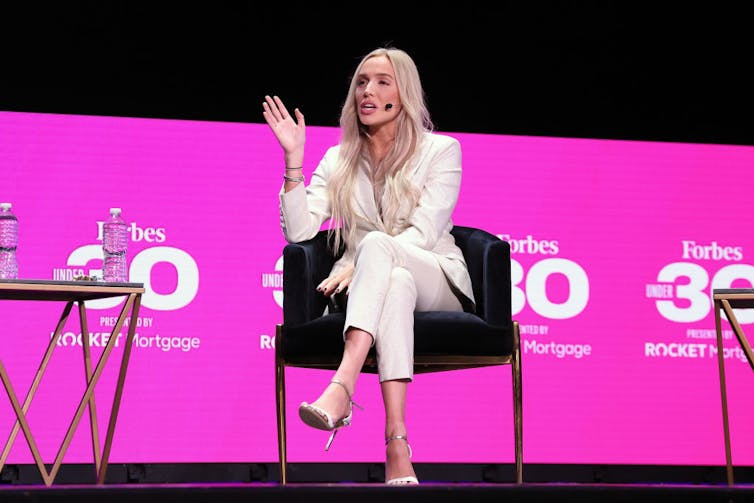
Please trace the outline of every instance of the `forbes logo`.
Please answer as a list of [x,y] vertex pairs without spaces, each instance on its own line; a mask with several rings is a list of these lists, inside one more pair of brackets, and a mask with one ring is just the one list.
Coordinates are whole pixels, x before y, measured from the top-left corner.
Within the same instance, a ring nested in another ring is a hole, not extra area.
[[[147,227],[142,229],[134,222],[130,223],[131,242],[137,242],[144,241],[150,243],[163,243],[166,239],[165,227]],[[104,221],[98,221],[97,224],[98,230],[97,237],[97,241],[102,241],[103,237],[103,229]]]

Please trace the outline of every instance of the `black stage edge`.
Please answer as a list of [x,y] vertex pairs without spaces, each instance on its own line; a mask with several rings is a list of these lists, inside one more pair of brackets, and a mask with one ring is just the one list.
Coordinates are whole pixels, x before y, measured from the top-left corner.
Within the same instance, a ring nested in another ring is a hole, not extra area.
[[[559,464],[524,464],[524,482],[536,484],[562,483],[589,484],[669,484],[692,485],[727,485],[725,466],[613,465]],[[111,463],[108,467],[105,485],[154,484],[225,484],[246,483],[277,484],[279,480],[278,463],[137,463],[131,464]],[[415,470],[420,480],[440,484],[512,484],[515,480],[514,464],[432,463],[414,463]],[[296,484],[380,483],[384,481],[384,463],[288,463],[288,482]],[[44,483],[35,464],[7,464],[0,473],[0,489],[10,486],[32,486]],[[62,464],[55,480],[55,486],[82,485],[94,484],[96,480],[93,465],[89,464]],[[754,467],[748,466],[734,467],[734,480],[739,485],[754,487]]]
[[354,484],[293,484],[283,485],[267,483],[185,484],[141,484],[90,486],[77,485],[47,488],[43,486],[22,486],[0,487],[0,501],[11,503],[103,503],[135,502],[144,503],[197,503],[201,502],[224,503],[284,503],[302,501],[310,502],[407,503],[431,502],[438,503],[463,501],[467,503],[506,502],[608,502],[612,503],[644,501],[681,502],[687,503],[704,502],[751,502],[754,498],[754,488],[741,486],[664,484],[580,484],[558,483],[546,484],[526,483],[521,485],[478,483],[443,484],[430,482],[417,486],[392,487],[376,483]]
[[419,487],[388,487],[383,484],[385,470],[379,463],[289,463],[289,485],[278,484],[279,469],[276,463],[180,463],[175,464],[110,464],[104,486],[95,484],[94,469],[91,464],[68,464],[62,466],[52,487],[45,487],[35,465],[6,465],[0,474],[0,502],[49,503],[115,503],[119,502],[160,503],[178,502],[189,503],[209,502],[218,503],[313,501],[370,503],[375,502],[405,503],[462,501],[466,503],[510,501],[535,502],[615,502],[632,501],[735,502],[754,501],[754,467],[739,467],[734,470],[736,485],[727,486],[724,466],[568,465],[525,464],[523,485],[513,483],[515,477],[513,464],[459,464],[417,463],[414,467],[422,483]]

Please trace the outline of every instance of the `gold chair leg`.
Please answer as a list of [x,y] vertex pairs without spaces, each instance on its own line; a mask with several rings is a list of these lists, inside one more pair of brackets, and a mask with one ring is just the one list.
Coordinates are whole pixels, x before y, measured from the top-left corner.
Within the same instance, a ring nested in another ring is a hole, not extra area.
[[279,323],[276,328],[275,361],[276,359],[276,402],[279,460],[280,480],[281,484],[287,484],[287,452],[286,442],[285,393],[285,365],[281,353],[280,345],[281,341],[281,326]]
[[523,484],[523,431],[522,408],[522,380],[521,363],[519,322],[513,321],[513,349],[512,370],[514,419],[515,441],[515,460],[516,484]]

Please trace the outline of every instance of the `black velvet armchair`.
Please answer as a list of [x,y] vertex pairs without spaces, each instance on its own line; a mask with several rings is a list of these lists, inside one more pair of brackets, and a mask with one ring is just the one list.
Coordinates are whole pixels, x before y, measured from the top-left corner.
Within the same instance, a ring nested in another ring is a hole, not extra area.
[[[451,231],[457,244],[462,250],[470,272],[476,304],[476,313],[435,311],[415,313],[414,367],[415,374],[511,364],[516,482],[523,483],[522,388],[519,325],[511,316],[511,269],[509,244],[484,230],[456,225]],[[276,394],[279,458],[281,483],[287,483],[286,428],[285,413],[285,366],[335,370],[341,360],[344,344],[342,336],[346,314],[339,312],[323,315],[328,299],[316,290],[316,286],[327,277],[336,258],[328,249],[327,232],[322,230],[312,240],[286,245],[283,252],[283,323],[276,326]],[[374,348],[361,372],[377,373]]]

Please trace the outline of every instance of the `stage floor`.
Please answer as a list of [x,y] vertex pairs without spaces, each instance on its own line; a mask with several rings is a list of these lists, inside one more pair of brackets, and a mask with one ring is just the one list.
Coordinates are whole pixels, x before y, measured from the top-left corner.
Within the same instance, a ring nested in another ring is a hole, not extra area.
[[542,484],[426,483],[416,486],[389,487],[378,483],[297,484],[247,483],[216,483],[212,484],[158,484],[74,485],[46,487],[42,485],[0,486],[0,500],[4,503],[103,503],[167,503],[172,502],[195,503],[203,502],[222,503],[282,503],[301,501],[367,503],[416,503],[425,501],[434,503],[457,502],[477,503],[509,501],[522,502],[608,502],[612,503],[644,501],[715,502],[754,502],[754,485],[693,485],[671,484],[572,484],[554,483]]

